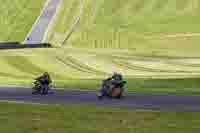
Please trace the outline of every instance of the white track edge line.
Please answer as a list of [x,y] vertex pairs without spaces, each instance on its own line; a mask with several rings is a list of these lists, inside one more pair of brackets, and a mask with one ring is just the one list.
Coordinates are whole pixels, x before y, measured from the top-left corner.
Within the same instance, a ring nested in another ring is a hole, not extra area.
[[55,23],[57,15],[58,15],[61,10],[62,5],[63,1],[64,0],[59,0],[59,3],[56,8],[56,12],[50,22],[50,23],[47,28],[44,34],[42,41],[44,44],[46,42],[48,37],[48,33],[50,32],[53,27],[54,22]]

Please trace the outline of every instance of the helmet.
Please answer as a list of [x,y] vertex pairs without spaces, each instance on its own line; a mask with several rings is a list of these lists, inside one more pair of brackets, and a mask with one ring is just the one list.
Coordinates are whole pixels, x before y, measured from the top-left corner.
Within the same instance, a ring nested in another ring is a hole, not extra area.
[[117,72],[113,72],[113,76],[115,76],[119,74]]
[[122,75],[120,73],[114,72],[112,78],[118,80],[122,80]]
[[47,71],[46,73],[45,71],[44,76],[48,76],[49,75]]

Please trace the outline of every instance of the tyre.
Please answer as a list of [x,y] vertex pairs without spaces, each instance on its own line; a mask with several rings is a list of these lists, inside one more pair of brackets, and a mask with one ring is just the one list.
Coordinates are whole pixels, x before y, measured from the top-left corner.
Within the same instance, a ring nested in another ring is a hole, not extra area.
[[43,96],[44,95],[48,94],[49,87],[47,86],[43,86],[42,91]]
[[46,95],[48,93],[44,90],[46,89],[43,89],[41,94],[44,95]]
[[98,99],[102,100],[101,99],[103,98],[103,94],[102,93],[98,93],[97,95]]
[[120,99],[122,98],[122,94],[120,94],[115,98]]
[[36,95],[34,94],[40,94],[40,91],[33,89],[32,94]]
[[33,96],[34,95],[38,93],[36,91],[32,91]]

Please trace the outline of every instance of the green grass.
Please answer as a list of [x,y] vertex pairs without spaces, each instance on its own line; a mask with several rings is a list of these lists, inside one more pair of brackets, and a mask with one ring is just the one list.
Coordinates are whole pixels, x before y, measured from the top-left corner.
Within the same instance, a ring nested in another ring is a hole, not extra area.
[[[198,92],[199,85],[198,81],[200,74],[199,34],[199,15],[200,4],[198,0],[166,0],[168,1],[152,0],[147,1],[141,0],[112,0],[106,1],[88,0],[83,2],[83,11],[80,22],[77,26],[70,39],[66,43],[66,47],[58,48],[68,34],[71,27],[79,16],[81,7],[81,2],[76,0],[67,0],[62,3],[57,15],[52,26],[49,31],[47,38],[50,43],[57,47],[52,49],[16,50],[6,50],[0,52],[0,84],[30,85],[33,79],[45,71],[50,73],[54,81],[54,86],[63,86],[67,88],[94,89],[98,88],[102,79],[109,76],[115,71],[122,73],[129,81],[128,88],[129,91],[149,92],[162,92],[175,93],[179,92],[190,93]],[[12,7],[10,14],[19,14],[18,8],[23,6],[22,14],[14,17],[11,15],[7,18],[6,11],[3,12],[2,18],[7,22],[16,20],[15,23],[0,23],[0,27],[9,27],[4,24],[9,25],[10,29],[0,35],[4,40],[22,40],[39,13],[44,1],[34,2],[28,6],[24,0],[19,4],[14,1],[11,7],[7,1],[2,7],[10,9]],[[14,34],[10,31],[18,31],[14,25],[20,26],[20,33]],[[26,21],[21,21],[20,17],[27,17]],[[30,27],[22,26],[22,22]]]
[[20,42],[24,40],[26,35],[28,33],[39,14],[45,1],[46,0],[37,0],[37,2],[36,2],[33,0],[27,2],[27,0],[9,0],[3,1],[5,0],[0,0],[0,10],[1,14],[0,19],[0,42],[3,41],[20,41]]
[[[54,46],[60,46],[61,44],[64,40],[68,33],[68,31],[73,24],[79,12],[80,1],[74,0],[67,0],[63,1],[62,0],[61,6],[58,10],[58,14],[54,20],[53,26],[51,27],[49,32],[48,35],[47,40],[49,41],[50,39],[52,44],[53,42]],[[66,6],[67,4],[67,8]]]
[[31,132],[44,133],[42,132],[51,133],[56,133],[54,132],[65,133],[67,132],[74,133],[80,132],[85,133],[107,133],[111,132],[120,133],[127,133],[131,132],[142,133],[146,132],[151,133],[167,133],[171,132],[176,133],[198,133],[199,129],[200,120],[200,114],[192,112],[165,112],[153,111],[133,110],[126,108],[122,109],[118,108],[104,107],[98,107],[90,105],[69,105],[65,106],[57,105],[48,105],[44,106],[36,105],[21,104],[7,103],[0,103],[1,108],[0,113],[0,132],[7,133],[22,133]]
[[52,49],[46,49],[22,50],[16,50],[2,51],[0,54],[0,64],[2,69],[0,71],[0,84],[21,85],[32,85],[33,79],[45,71],[49,72],[54,82],[52,86],[79,89],[89,89],[96,90],[100,88],[101,80],[112,74],[113,71],[118,71],[123,73],[128,82],[127,90],[130,91],[152,93],[167,93],[190,94],[199,94],[199,87],[200,89],[199,78],[200,73],[199,64],[199,58],[183,58],[177,57],[171,58],[167,57],[135,56],[128,52],[119,51],[115,51],[111,54],[106,51],[84,50],[71,48],[62,50],[57,48]]
[[[200,89],[199,78],[190,78],[170,79],[153,79],[145,78],[147,79],[141,78],[143,79],[134,78],[130,79],[126,78],[125,80],[129,83],[125,86],[127,92],[149,93],[165,94],[166,93],[170,94],[185,95],[199,95],[200,93]],[[85,90],[99,90],[101,85],[101,79],[70,79],[72,80],[67,80],[63,82],[62,81],[55,83],[55,86],[62,88],[78,89]]]
[[[71,37],[65,44],[78,48],[90,48],[92,49],[97,48],[128,49],[136,54],[155,55],[160,55],[185,56],[185,49],[187,49],[187,56],[199,56],[199,36],[200,30],[198,29],[200,20],[199,18],[200,4],[198,0],[167,0],[169,1],[151,0],[147,1],[141,0],[112,0],[106,1],[88,0],[83,2],[84,8],[80,23]],[[71,0],[63,3],[62,10],[50,34],[49,41],[57,45],[63,41],[65,35],[70,29],[70,24],[75,21],[74,16],[78,16],[78,11],[80,7],[77,9],[77,4],[68,4],[71,3],[78,3]],[[68,13],[73,14],[71,17]],[[64,10],[71,10],[68,12]],[[74,5],[73,9],[71,5]]]

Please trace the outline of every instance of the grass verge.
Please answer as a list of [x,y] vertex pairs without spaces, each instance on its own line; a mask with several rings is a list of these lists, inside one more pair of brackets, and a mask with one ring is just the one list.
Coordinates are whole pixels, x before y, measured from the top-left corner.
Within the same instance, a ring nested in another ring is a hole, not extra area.
[[[126,87],[127,92],[149,93],[165,94],[169,94],[188,95],[200,95],[200,85],[199,78],[195,78],[173,79],[148,79],[150,78],[145,79],[141,79],[137,78],[133,79],[132,77],[131,79],[125,78],[128,83]],[[77,90],[75,89],[86,90],[99,90],[101,83],[102,79],[67,79],[65,80],[55,80],[52,86],[56,88],[72,89]],[[20,80],[15,83],[17,84],[11,84],[9,85],[31,86],[33,81],[29,80]],[[10,83],[2,83],[4,84],[8,84]]]
[[200,117],[200,113],[188,112],[165,112],[137,110],[131,110],[127,108],[119,108],[101,107],[86,105],[70,105],[66,106],[58,105],[55,106],[51,105],[47,105],[43,106],[39,105],[19,104],[13,103],[5,103],[1,102],[0,105],[1,108],[0,113],[0,132],[5,133],[28,133],[56,133],[54,132],[64,133],[68,132],[73,133],[109,133],[113,132],[118,133],[126,133],[130,132],[143,133],[167,133],[171,132],[176,133],[195,133],[199,132]]

